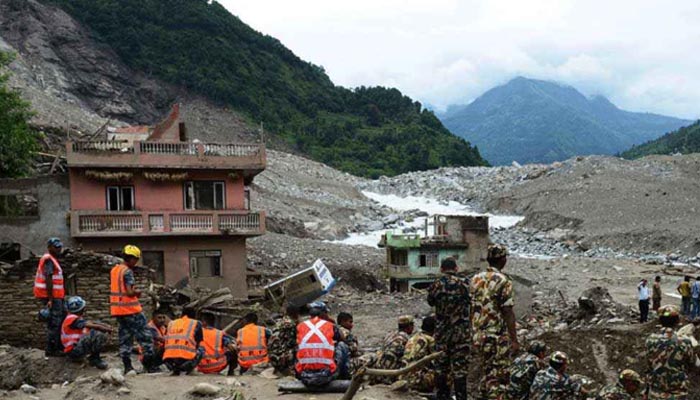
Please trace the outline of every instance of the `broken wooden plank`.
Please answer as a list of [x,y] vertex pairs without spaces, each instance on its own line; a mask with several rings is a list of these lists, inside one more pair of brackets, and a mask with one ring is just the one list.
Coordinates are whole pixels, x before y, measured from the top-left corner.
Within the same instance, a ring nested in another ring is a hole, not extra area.
[[295,380],[291,381],[283,381],[278,384],[278,391],[285,393],[344,393],[349,388],[351,381],[349,380],[337,380],[331,381],[328,385],[321,387],[315,387],[305,386],[300,380]]

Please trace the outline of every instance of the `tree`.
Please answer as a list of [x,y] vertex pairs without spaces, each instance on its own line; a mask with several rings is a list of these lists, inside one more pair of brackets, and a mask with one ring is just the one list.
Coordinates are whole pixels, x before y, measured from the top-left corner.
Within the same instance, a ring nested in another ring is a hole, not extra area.
[[[8,87],[7,82],[9,78],[9,73],[0,72],[0,177],[21,177],[31,172],[31,165],[33,157],[33,152],[37,149],[36,134],[30,127],[28,123],[33,114],[30,109],[30,104],[22,99],[19,92]],[[4,70],[14,59],[14,54],[0,51],[0,71]]]

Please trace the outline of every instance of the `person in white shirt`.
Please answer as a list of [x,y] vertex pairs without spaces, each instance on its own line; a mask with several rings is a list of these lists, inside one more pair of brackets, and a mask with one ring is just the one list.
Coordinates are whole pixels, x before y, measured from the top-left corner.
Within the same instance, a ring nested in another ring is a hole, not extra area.
[[648,321],[649,306],[650,298],[650,292],[647,280],[643,279],[638,286],[639,299],[640,319],[640,323],[644,323]]

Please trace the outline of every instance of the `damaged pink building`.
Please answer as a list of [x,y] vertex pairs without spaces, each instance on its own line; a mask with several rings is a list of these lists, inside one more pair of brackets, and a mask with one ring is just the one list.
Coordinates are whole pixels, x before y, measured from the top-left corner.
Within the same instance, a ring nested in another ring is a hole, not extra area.
[[254,177],[265,169],[266,155],[264,144],[206,143],[188,141],[185,126],[179,119],[179,108],[176,104],[167,119],[154,127],[120,131],[108,136],[113,140],[67,142],[67,162],[69,170],[70,205],[70,234],[74,242],[86,249],[109,253],[117,252],[126,244],[134,244],[142,249],[142,263],[156,270],[156,280],[171,284],[186,278],[193,284],[213,288],[229,286],[236,297],[244,298],[248,295],[246,265],[246,238],[265,233],[265,212],[251,210],[248,188]]

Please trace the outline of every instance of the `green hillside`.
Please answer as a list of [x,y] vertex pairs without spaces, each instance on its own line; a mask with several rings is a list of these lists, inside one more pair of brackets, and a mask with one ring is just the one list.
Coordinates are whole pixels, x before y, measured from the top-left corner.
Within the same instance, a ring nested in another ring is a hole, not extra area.
[[92,31],[98,39],[110,46],[132,68],[233,107],[255,121],[263,121],[267,130],[280,137],[304,154],[353,174],[372,177],[447,166],[486,165],[475,147],[451,134],[432,113],[395,89],[381,87],[348,89],[334,85],[321,67],[301,60],[276,39],[253,30],[218,3],[205,0],[44,0],[61,7]]
[[654,154],[667,154],[680,153],[684,154],[700,152],[700,120],[688,126],[683,127],[673,132],[668,133],[658,139],[633,147],[620,155],[625,158],[632,159]]

